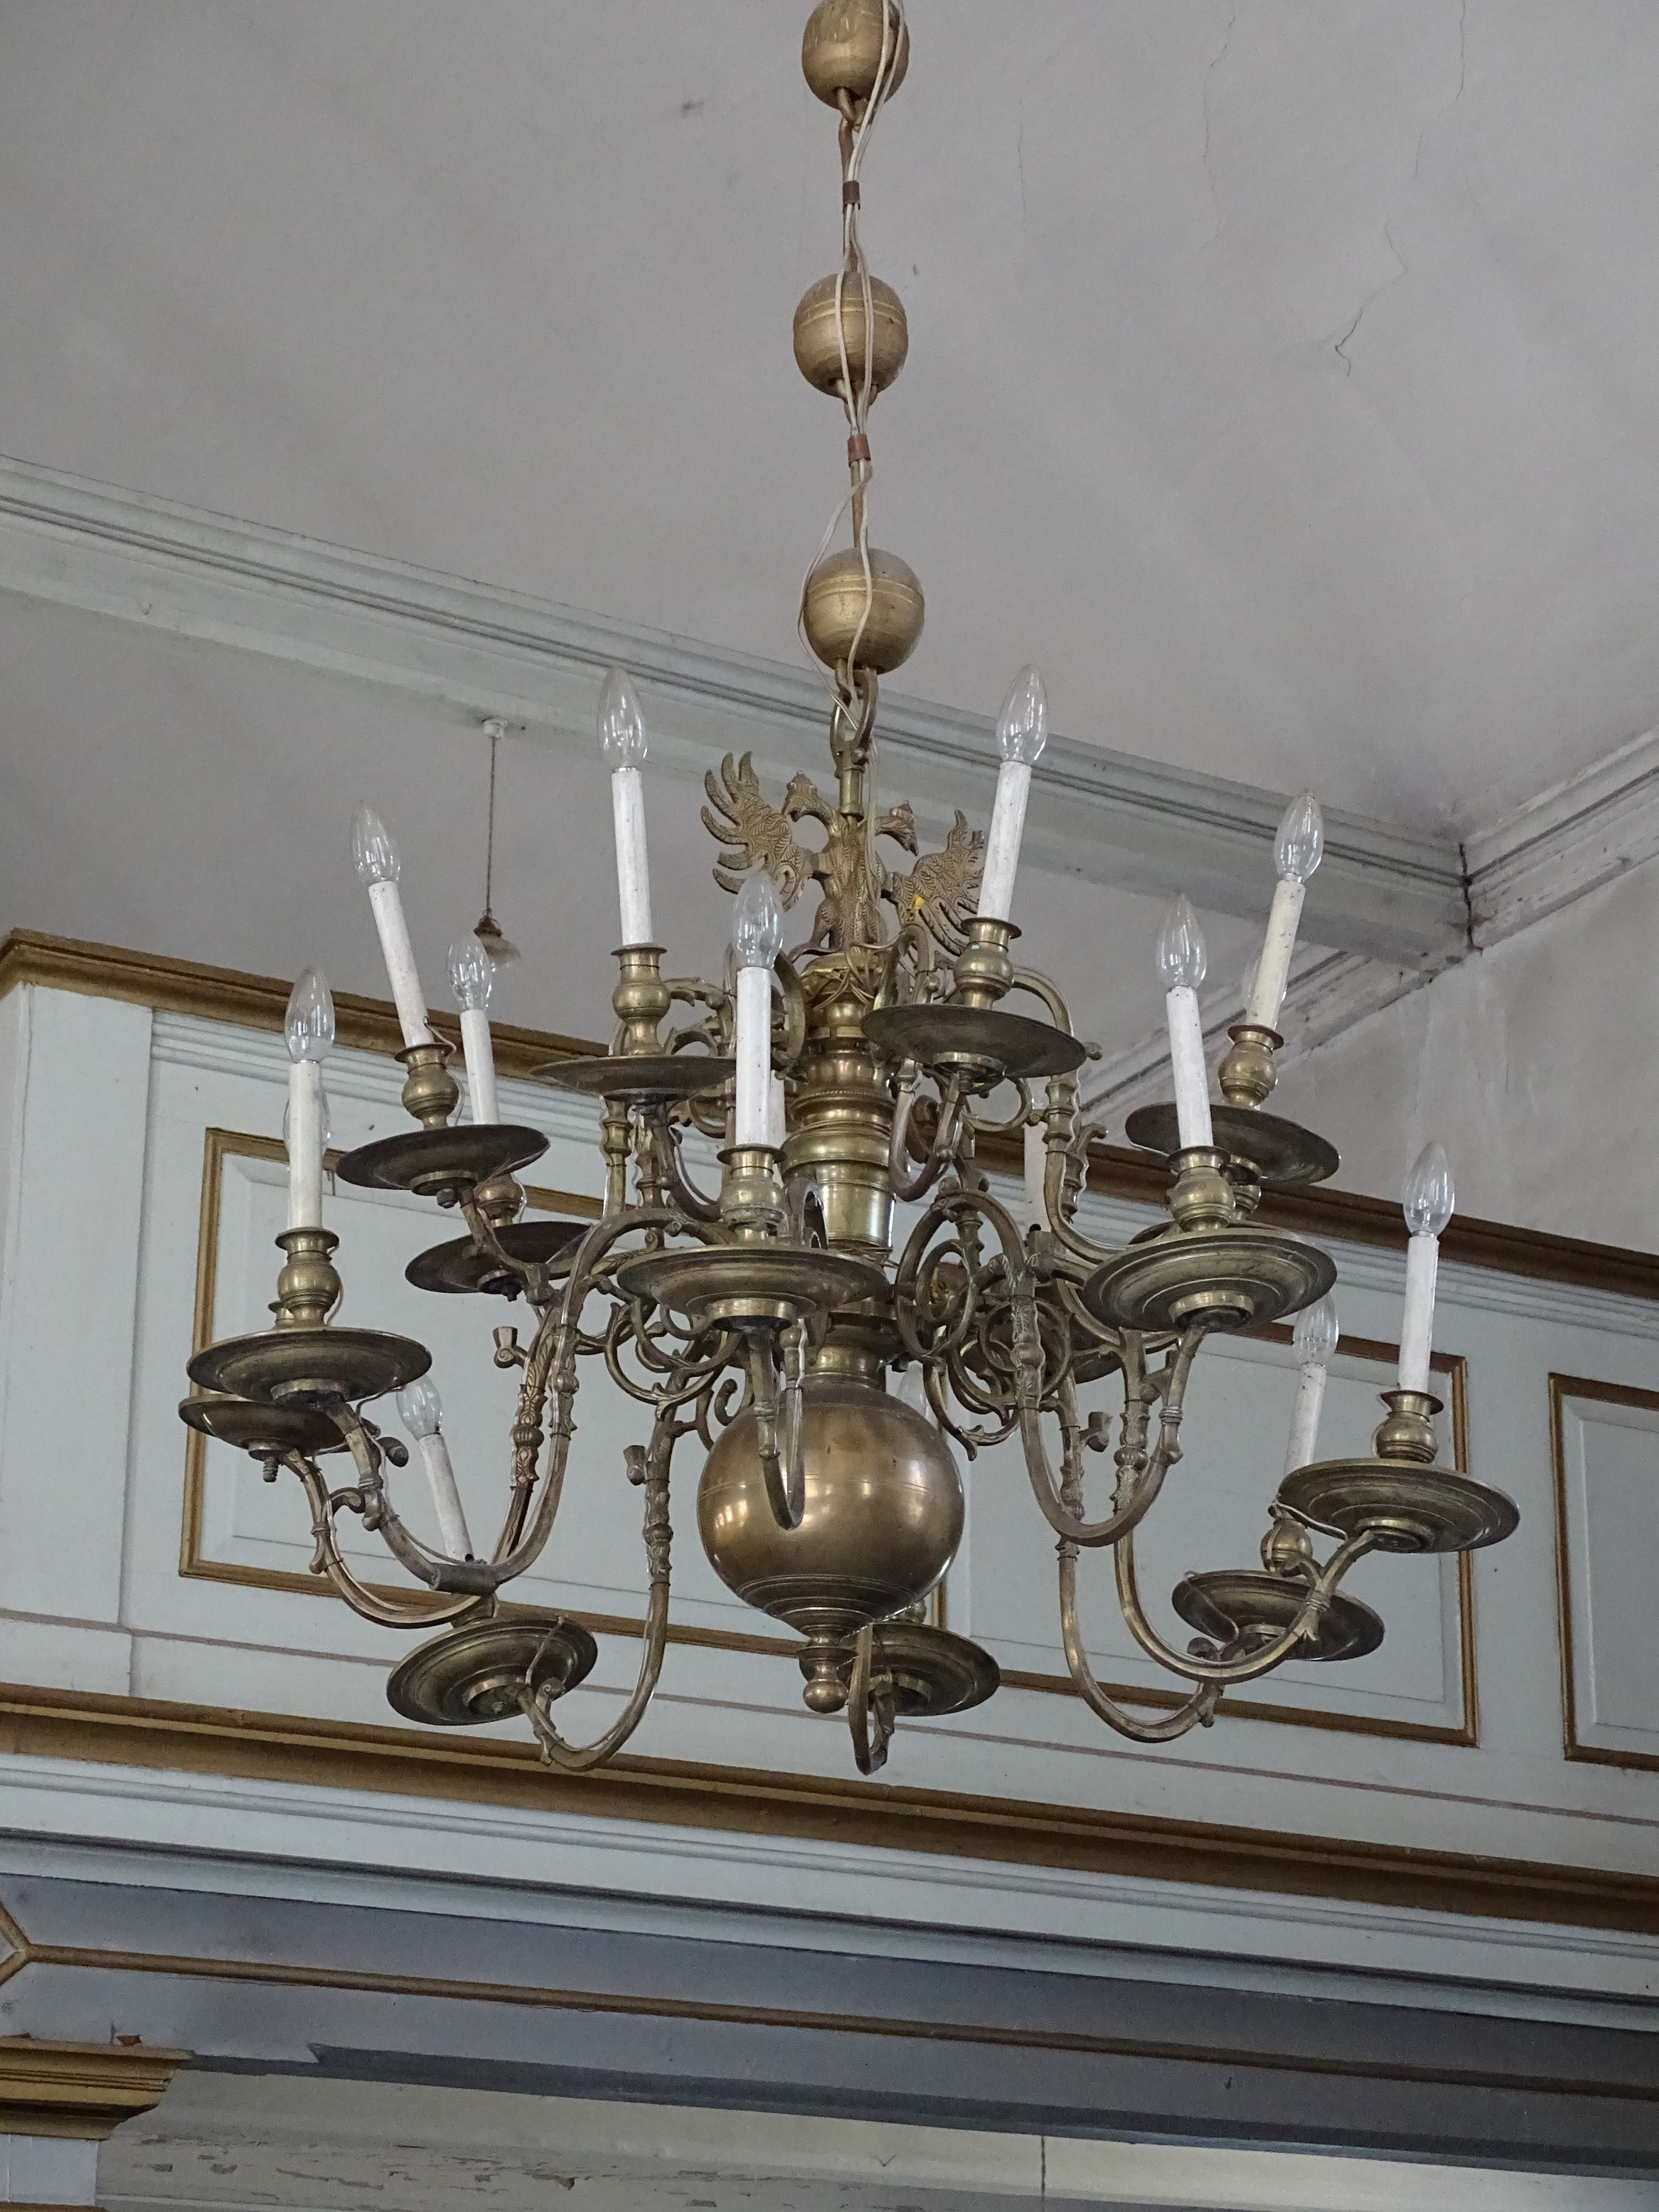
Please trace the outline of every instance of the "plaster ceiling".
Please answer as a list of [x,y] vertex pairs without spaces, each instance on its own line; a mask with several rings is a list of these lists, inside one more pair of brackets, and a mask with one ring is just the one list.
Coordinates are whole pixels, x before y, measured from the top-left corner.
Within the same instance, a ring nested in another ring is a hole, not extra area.
[[[1659,386],[1653,376],[1659,17],[1643,0],[1190,0],[1152,9],[1141,0],[912,0],[914,64],[866,166],[866,240],[911,312],[911,364],[876,411],[877,535],[921,573],[931,611],[905,690],[983,711],[1022,659],[1038,659],[1066,733],[1441,830],[1466,828],[1659,720]],[[797,582],[841,490],[838,420],[793,368],[788,315],[836,251],[834,131],[799,77],[799,9],[771,0],[494,0],[484,9],[395,0],[0,0],[0,290],[9,310],[0,451],[778,658],[790,653]],[[220,732],[257,807],[280,715]],[[99,793],[57,787],[40,803],[79,825]]]

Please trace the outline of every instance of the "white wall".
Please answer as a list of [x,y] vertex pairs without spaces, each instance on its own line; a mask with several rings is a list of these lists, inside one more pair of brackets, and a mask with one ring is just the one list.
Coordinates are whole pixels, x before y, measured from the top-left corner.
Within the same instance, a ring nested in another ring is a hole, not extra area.
[[1273,1107],[1322,1131],[1343,1151],[1340,1187],[1389,1196],[1424,1142],[1438,1137],[1451,1156],[1462,1212],[1619,1246],[1659,1251],[1659,1166],[1646,1151],[1659,1055],[1659,866],[1649,863],[1532,928],[1466,962],[1316,1052],[1285,1074]]

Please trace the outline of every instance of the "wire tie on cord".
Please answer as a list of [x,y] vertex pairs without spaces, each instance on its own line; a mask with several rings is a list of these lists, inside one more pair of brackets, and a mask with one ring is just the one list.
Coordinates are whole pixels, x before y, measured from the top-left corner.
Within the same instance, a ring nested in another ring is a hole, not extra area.
[[848,439],[848,458],[849,465],[860,463],[871,463],[872,453],[867,434],[855,433]]
[[858,179],[845,179],[842,183],[842,202],[843,208],[856,208],[861,204],[861,187]]

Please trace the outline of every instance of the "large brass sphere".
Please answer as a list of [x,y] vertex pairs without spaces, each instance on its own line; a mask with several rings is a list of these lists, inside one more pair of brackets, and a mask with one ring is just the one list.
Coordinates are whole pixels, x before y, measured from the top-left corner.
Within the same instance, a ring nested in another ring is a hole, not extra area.
[[[809,17],[803,37],[802,67],[810,88],[819,100],[835,107],[843,90],[856,102],[867,99],[876,84],[883,47],[883,11],[887,12],[890,68],[884,99],[896,91],[907,70],[909,49],[908,33],[891,0],[822,0]],[[897,40],[896,52],[891,45],[896,33]]]
[[779,1527],[769,1504],[756,1445],[755,1417],[744,1413],[720,1435],[705,1464],[698,1494],[698,1528],[706,1553],[723,1583],[746,1602],[813,1638],[838,1640],[924,1596],[944,1576],[962,1540],[964,1508],[961,1476],[950,1448],[931,1421],[868,1382],[847,1376],[808,1376],[804,1386],[802,1419],[805,1504],[800,1525],[790,1531]]
[[846,661],[856,635],[858,665],[880,675],[897,668],[908,658],[921,634],[925,616],[924,595],[915,574],[897,556],[871,549],[872,603],[861,632],[859,626],[865,613],[866,586],[862,566],[855,548],[828,555],[809,576],[803,596],[803,624],[809,646],[816,656],[833,671]]
[[[811,286],[799,303],[793,319],[793,349],[798,365],[809,383],[825,394],[837,394],[842,380],[842,357],[836,327],[836,277],[831,275]],[[878,393],[892,384],[904,363],[908,351],[908,324],[902,303],[893,289],[873,276],[871,280],[872,313],[872,390]],[[850,278],[842,284],[842,317],[853,390],[859,392],[864,385],[866,353],[865,306],[862,285]]]

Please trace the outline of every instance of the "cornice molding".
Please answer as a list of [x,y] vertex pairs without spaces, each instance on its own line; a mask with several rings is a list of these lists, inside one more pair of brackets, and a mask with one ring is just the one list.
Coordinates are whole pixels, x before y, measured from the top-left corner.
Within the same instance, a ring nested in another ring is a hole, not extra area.
[[[470,719],[496,715],[566,744],[590,746],[597,683],[611,661],[624,660],[641,684],[659,759],[699,777],[726,751],[750,749],[769,775],[785,779],[823,738],[826,696],[813,672],[238,521],[14,460],[0,459],[0,589],[442,701]],[[1259,920],[1272,886],[1263,868],[1284,796],[1054,736],[1033,787],[1025,836],[1028,858],[1054,871],[1157,895],[1185,890],[1200,906]],[[1356,815],[1328,813],[1326,860],[1308,892],[1307,928],[1320,942],[1433,970],[1463,948],[1468,929],[1461,856],[1455,843]],[[947,823],[956,805],[988,815],[996,758],[991,720],[891,694],[882,701],[883,753],[931,823]]]
[[[189,2052],[118,2043],[105,2045],[44,2041],[22,2036],[0,2038],[0,2136],[28,2136],[101,2141],[123,2122],[158,2105],[174,2074],[191,2060]],[[11,1956],[21,1968],[34,1960],[37,1950],[18,1932]]]
[[1491,828],[1471,835],[1465,842],[1473,946],[1484,950],[1583,897],[1659,853],[1659,729],[1634,738],[1584,770],[1539,793]]

